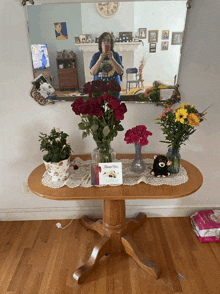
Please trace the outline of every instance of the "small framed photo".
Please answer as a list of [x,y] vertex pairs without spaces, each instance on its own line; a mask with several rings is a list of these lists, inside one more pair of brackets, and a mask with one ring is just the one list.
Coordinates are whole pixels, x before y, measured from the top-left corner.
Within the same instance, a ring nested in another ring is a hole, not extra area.
[[144,39],[147,37],[147,29],[145,28],[139,28],[139,38]]
[[153,43],[158,42],[158,30],[150,30],[149,33],[149,37],[148,41],[149,43]]
[[75,44],[79,44],[80,42],[80,38],[79,37],[75,37]]
[[150,53],[156,53],[156,43],[150,43],[149,50]]
[[169,38],[169,30],[162,30],[162,39],[164,40],[168,40]]
[[133,38],[133,40],[131,41],[135,42],[139,42],[139,38]]
[[167,41],[163,41],[165,42],[161,42],[161,50],[168,50],[169,42]]
[[86,43],[92,43],[92,35],[90,34],[86,34]]
[[124,38],[127,39],[132,40],[132,32],[119,32],[119,38],[123,40]]
[[81,34],[80,37],[80,43],[86,43],[87,38],[85,34]]
[[172,45],[181,45],[182,43],[183,36],[183,32],[173,32],[172,35]]

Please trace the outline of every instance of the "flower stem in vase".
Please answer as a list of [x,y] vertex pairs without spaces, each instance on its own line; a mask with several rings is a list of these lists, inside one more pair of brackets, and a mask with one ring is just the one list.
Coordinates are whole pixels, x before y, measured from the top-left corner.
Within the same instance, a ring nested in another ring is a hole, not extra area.
[[141,173],[145,171],[146,169],[146,165],[144,161],[142,160],[142,156],[141,152],[142,146],[140,144],[136,144],[135,142],[134,146],[135,144],[135,158],[131,164],[131,171],[137,173]]
[[110,143],[110,141],[96,141],[97,146],[98,147],[94,149],[92,153],[92,160],[93,162],[97,162],[104,163],[111,162],[115,161],[116,157],[116,155],[115,151],[111,148]]

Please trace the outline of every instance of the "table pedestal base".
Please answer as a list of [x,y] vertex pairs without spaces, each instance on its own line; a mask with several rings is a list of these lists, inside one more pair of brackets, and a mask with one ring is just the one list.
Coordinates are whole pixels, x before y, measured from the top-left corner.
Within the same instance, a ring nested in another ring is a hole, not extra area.
[[97,266],[100,259],[105,255],[109,255],[122,252],[125,252],[131,256],[140,266],[143,269],[156,279],[158,278],[160,272],[160,268],[155,264],[147,260],[144,256],[139,250],[132,238],[129,234],[133,231],[140,227],[146,220],[146,215],[143,213],[139,213],[137,217],[133,219],[125,219],[125,200],[103,200],[103,220],[99,220],[95,222],[91,221],[86,215],[81,220],[81,224],[87,228],[95,231],[99,233],[102,237],[100,241],[94,246],[92,253],[88,261],[84,265],[80,267],[74,272],[73,277],[79,284],[84,282],[84,281]]

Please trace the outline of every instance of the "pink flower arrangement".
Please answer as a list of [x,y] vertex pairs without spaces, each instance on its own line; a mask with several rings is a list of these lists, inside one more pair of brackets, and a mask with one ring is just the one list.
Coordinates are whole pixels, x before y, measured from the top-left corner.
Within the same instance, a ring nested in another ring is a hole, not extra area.
[[152,133],[149,131],[148,131],[146,126],[144,125],[139,125],[135,127],[126,131],[124,141],[126,141],[126,144],[130,144],[133,143],[138,144],[142,146],[144,146],[148,144],[149,143],[148,138],[148,136],[152,136]]

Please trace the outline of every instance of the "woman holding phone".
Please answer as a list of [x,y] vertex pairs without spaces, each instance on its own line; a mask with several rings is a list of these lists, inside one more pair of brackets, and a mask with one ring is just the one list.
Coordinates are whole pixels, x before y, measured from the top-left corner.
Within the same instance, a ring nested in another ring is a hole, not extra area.
[[[113,47],[114,43],[113,38],[109,33],[105,32],[99,37],[99,41],[98,46],[99,51],[94,54],[91,61],[90,66],[90,73],[94,76],[94,80],[102,80],[106,82],[113,80],[119,85],[121,84],[120,76],[123,74],[123,67],[121,59],[118,53],[113,50]],[[120,93],[117,93],[116,97],[120,99]]]

